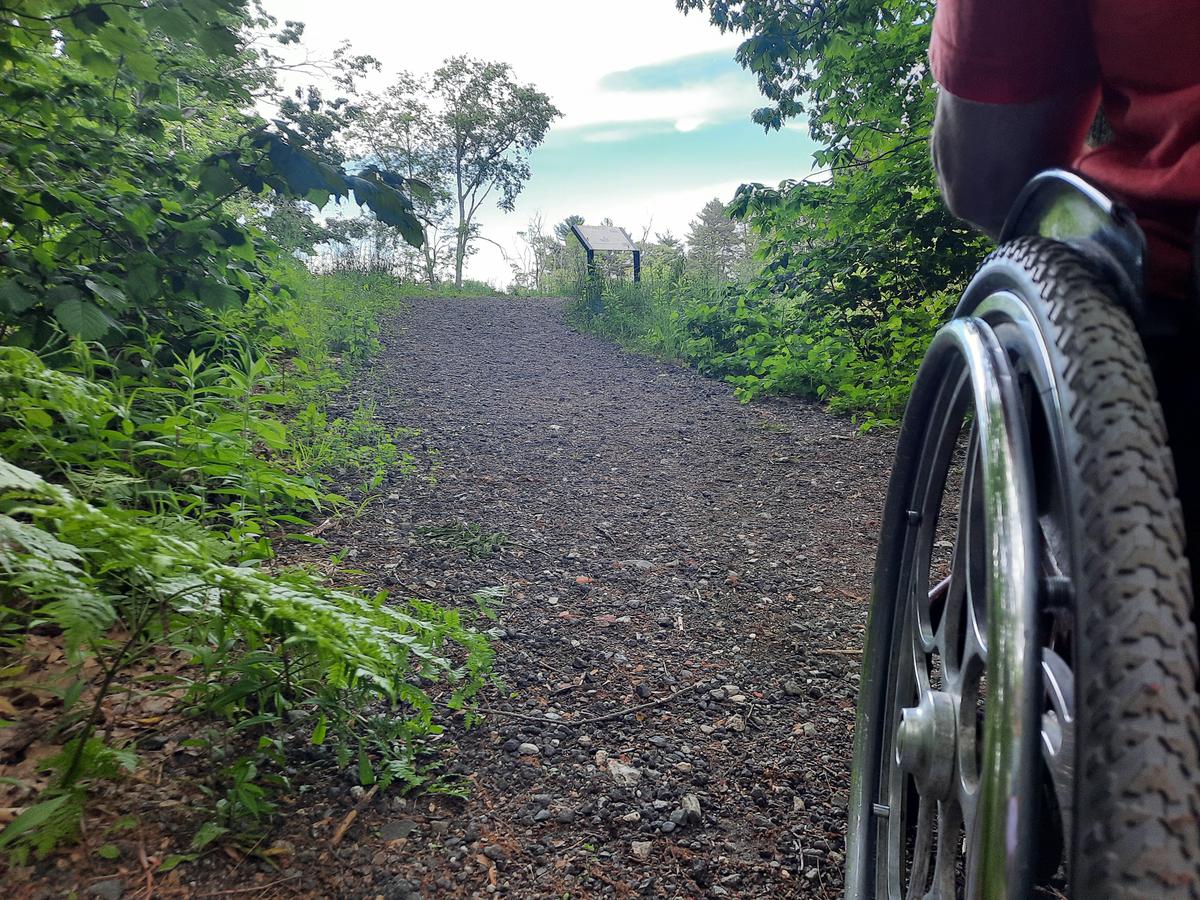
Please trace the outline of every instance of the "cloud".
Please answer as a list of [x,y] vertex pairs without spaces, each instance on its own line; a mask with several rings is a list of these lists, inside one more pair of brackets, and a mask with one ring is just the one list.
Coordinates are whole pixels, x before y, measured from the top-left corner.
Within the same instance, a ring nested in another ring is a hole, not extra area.
[[694,54],[610,73],[600,78],[599,87],[604,90],[629,91],[671,90],[706,84],[729,75],[731,54],[728,50],[721,50]]

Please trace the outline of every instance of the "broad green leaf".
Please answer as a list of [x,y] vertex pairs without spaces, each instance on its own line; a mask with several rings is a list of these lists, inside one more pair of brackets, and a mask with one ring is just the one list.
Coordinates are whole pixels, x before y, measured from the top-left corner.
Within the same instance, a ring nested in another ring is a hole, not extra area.
[[128,304],[128,299],[123,291],[113,285],[92,279],[88,279],[84,282],[91,292],[117,310],[123,310]]
[[97,340],[102,337],[113,327],[114,323],[99,307],[88,301],[77,299],[68,299],[54,307],[54,316],[67,332],[86,341]]
[[226,284],[210,280],[199,282],[196,289],[198,297],[205,306],[213,310],[219,310],[231,308],[239,304],[241,300],[239,293],[233,288]]
[[28,309],[36,302],[36,298],[22,287],[13,277],[0,279],[0,302],[12,313],[21,313]]

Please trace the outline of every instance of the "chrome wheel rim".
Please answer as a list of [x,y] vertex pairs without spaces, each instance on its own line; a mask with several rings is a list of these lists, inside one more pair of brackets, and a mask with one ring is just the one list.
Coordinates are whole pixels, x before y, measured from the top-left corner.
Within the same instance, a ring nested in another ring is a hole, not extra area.
[[[886,694],[879,726],[882,744],[871,807],[876,827],[876,895],[900,898],[1014,897],[1028,894],[1041,714],[1039,660],[1035,650],[1038,534],[1025,414],[1007,355],[987,323],[973,318],[954,320],[935,337],[917,385],[934,397],[925,410],[921,451],[906,499],[902,561],[895,580],[894,615],[887,655]],[[947,476],[967,418],[973,421],[963,461],[963,486],[948,576],[931,585],[930,573]]]

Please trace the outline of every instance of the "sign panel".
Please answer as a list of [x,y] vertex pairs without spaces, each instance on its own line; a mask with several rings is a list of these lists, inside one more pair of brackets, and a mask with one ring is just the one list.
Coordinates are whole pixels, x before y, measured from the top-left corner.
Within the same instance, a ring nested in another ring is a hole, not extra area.
[[572,229],[586,248],[593,251],[633,251],[637,249],[633,242],[623,230],[614,226],[603,226],[573,225]]

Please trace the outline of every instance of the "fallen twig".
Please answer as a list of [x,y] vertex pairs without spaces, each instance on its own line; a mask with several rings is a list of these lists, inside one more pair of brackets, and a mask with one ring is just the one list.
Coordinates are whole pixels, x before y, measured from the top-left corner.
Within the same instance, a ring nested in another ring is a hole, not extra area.
[[817,649],[813,651],[814,653],[828,655],[861,655],[862,651],[861,649],[831,649]]
[[551,559],[555,558],[552,554],[539,548],[509,540],[505,542],[507,545],[523,549],[540,554]]
[[378,791],[379,785],[375,784],[370,789],[346,815],[336,830],[331,840],[331,846],[335,848],[339,846],[348,830],[354,822],[363,808],[371,801]]

